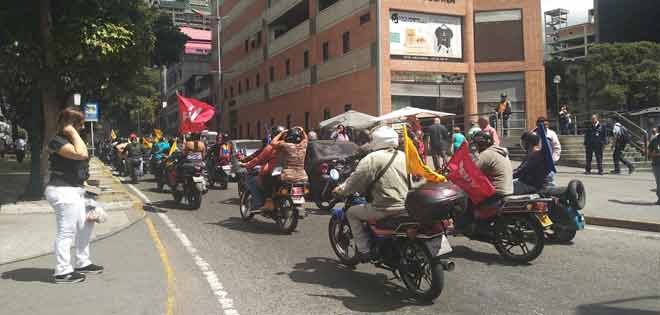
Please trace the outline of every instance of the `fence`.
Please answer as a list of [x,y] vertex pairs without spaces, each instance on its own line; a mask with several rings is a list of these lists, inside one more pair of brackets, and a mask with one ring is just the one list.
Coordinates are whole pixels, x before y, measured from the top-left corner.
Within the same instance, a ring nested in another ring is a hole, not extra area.
[[486,118],[496,130],[498,134],[505,137],[510,136],[519,135],[528,130],[528,126],[525,111],[513,111],[506,120],[501,117],[499,117],[493,112],[480,113],[464,115],[451,116],[451,127],[464,127],[466,119],[475,121],[481,118]]

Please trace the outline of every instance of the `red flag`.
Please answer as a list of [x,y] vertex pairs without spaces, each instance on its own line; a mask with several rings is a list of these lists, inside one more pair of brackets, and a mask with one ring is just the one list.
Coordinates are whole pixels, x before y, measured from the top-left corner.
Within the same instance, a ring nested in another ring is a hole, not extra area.
[[206,129],[205,123],[209,121],[215,114],[215,110],[213,106],[196,99],[183,97],[177,93],[179,104],[180,126],[179,130],[181,133],[194,132],[200,132]]
[[450,171],[448,177],[451,181],[462,189],[466,193],[473,203],[478,204],[495,194],[496,190],[490,181],[477,166],[470,157],[467,143],[463,141],[463,144],[448,163],[448,167]]

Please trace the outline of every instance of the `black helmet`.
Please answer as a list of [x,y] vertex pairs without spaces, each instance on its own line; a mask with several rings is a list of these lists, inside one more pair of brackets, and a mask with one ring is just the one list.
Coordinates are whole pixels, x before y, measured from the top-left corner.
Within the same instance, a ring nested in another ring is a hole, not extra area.
[[302,140],[302,134],[300,129],[298,128],[294,128],[287,131],[286,142],[289,143],[299,144]]
[[528,150],[530,146],[536,145],[540,144],[541,139],[536,133],[530,132],[524,132],[521,137],[521,143],[520,143],[523,149]]
[[483,131],[479,131],[473,136],[472,140],[478,148],[479,147],[486,148],[492,146],[494,143],[492,136],[488,133]]
[[272,140],[272,138],[273,138],[282,132],[286,130],[287,129],[282,126],[275,126],[271,128],[270,136]]

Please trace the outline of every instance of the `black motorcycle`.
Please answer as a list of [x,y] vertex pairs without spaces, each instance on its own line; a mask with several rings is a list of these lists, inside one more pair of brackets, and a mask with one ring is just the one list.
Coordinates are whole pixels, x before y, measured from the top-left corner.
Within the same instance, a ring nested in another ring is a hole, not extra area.
[[198,209],[201,207],[202,195],[208,191],[206,182],[205,165],[203,161],[186,161],[184,160],[171,166],[170,172],[176,172],[176,174],[168,174],[168,179],[173,198],[177,203],[181,203],[184,197],[185,197],[188,204],[191,209]]
[[138,182],[138,178],[143,176],[143,161],[141,157],[130,157],[126,159],[126,164],[125,166],[127,174],[130,176],[132,183],[136,183]]

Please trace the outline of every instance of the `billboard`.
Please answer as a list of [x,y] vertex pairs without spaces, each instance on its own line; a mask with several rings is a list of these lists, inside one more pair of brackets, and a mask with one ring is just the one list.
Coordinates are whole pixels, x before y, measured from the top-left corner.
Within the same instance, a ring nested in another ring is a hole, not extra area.
[[462,18],[457,16],[439,15],[421,13],[398,11],[391,10],[390,13],[390,54],[392,59],[428,60],[435,61],[463,61],[462,32]]

